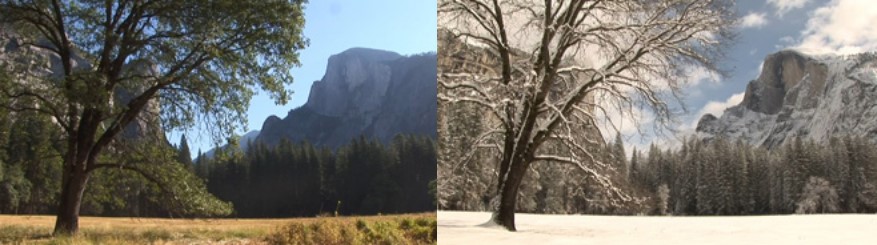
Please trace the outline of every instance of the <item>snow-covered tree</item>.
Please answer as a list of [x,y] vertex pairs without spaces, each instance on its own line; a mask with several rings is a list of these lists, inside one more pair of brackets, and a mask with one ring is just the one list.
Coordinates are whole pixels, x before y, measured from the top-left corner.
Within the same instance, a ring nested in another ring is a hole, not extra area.
[[679,158],[681,162],[676,162],[676,188],[674,197],[675,201],[674,213],[680,214],[687,213],[696,213],[696,200],[695,196],[697,183],[697,163],[699,160],[699,154],[700,148],[697,140],[693,138],[686,141],[683,145],[679,153],[681,155]]
[[696,195],[696,206],[698,214],[715,214],[717,202],[717,186],[719,182],[717,171],[718,167],[716,157],[712,148],[707,148],[702,152],[703,157],[697,164],[697,183],[695,197]]
[[769,157],[767,151],[762,149],[752,149],[752,159],[748,166],[747,171],[748,192],[750,197],[749,207],[746,211],[750,214],[763,214],[768,212],[769,210],[771,179],[770,170],[768,166],[769,162]]
[[[616,114],[626,118],[635,118],[645,107],[660,125],[673,119],[670,104],[678,95],[685,81],[685,73],[694,67],[717,71],[714,61],[720,57],[724,41],[731,37],[734,20],[732,1],[712,0],[615,1],[603,0],[542,1],[530,0],[439,0],[438,24],[467,43],[487,49],[499,65],[485,67],[482,72],[451,72],[439,69],[440,99],[451,103],[470,103],[484,107],[493,120],[485,120],[492,124],[476,141],[493,147],[501,153],[498,169],[497,191],[499,200],[492,220],[511,231],[515,230],[514,213],[516,209],[520,185],[531,164],[538,161],[570,164],[587,173],[614,205],[634,200],[629,194],[617,187],[609,176],[615,169],[597,158],[588,145],[601,142],[594,136],[580,136],[581,129],[593,128],[600,122],[609,122],[610,128],[617,128]],[[543,147],[550,144],[564,146],[561,154],[547,154]]]
[[859,137],[853,137],[844,139],[848,154],[849,174],[847,181],[847,204],[849,209],[853,212],[872,212],[877,211],[877,180],[877,153],[877,149],[863,138]]
[[638,177],[641,171],[641,166],[640,159],[639,155],[640,155],[636,148],[633,148],[630,163],[630,167],[628,173],[628,181],[635,185],[638,184]]
[[658,187],[657,192],[659,202],[658,207],[658,213],[661,215],[665,215],[669,214],[669,209],[670,189],[666,184],[663,184]]
[[614,165],[617,171],[624,176],[628,176],[627,157],[624,147],[624,144],[622,136],[620,132],[617,132],[615,139],[612,146],[611,145],[610,151]]
[[796,213],[800,214],[819,213],[831,213],[839,211],[839,200],[837,192],[827,180],[819,177],[810,177],[802,192],[801,197],[797,204]]

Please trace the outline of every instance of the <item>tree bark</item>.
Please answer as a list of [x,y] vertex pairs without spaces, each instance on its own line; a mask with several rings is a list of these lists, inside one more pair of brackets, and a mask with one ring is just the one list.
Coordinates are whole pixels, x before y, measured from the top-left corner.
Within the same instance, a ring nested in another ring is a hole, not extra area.
[[65,173],[59,200],[59,208],[53,235],[74,235],[78,232],[79,224],[79,215],[83,194],[89,177],[86,171],[79,169],[74,169]]
[[499,208],[493,215],[493,222],[502,226],[510,231],[516,231],[515,218],[516,205],[519,188],[528,167],[528,162],[522,159],[513,159],[511,163],[511,168],[505,181],[505,182],[502,186]]

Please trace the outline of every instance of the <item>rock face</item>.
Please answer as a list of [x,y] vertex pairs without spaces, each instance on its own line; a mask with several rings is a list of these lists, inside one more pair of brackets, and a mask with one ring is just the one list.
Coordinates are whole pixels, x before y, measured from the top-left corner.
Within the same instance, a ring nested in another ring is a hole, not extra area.
[[353,48],[329,58],[326,74],[323,78],[312,85],[308,100],[302,107],[291,110],[285,118],[269,117],[263,124],[261,132],[257,139],[270,145],[276,144],[282,139],[288,139],[294,142],[305,140],[316,145],[322,145],[334,148],[347,143],[351,139],[361,135],[387,142],[399,133],[436,136],[436,54],[415,55],[407,57],[388,51],[360,48]]
[[[11,67],[28,70],[26,73],[16,73],[15,82],[39,89],[47,89],[57,85],[45,79],[46,75],[56,79],[61,79],[64,71],[60,56],[52,52],[23,44],[22,37],[13,30],[5,26],[0,25],[0,68],[12,69]],[[117,138],[117,140],[138,140],[148,138],[162,142],[166,142],[164,131],[161,127],[160,119],[157,115],[161,113],[160,101],[152,99],[134,121],[127,125]],[[118,86],[112,94],[113,100],[109,103],[120,104],[125,104],[129,102],[146,89],[143,85],[125,84],[125,86]],[[142,62],[130,62],[126,68],[129,72],[141,75],[153,75],[157,68]],[[93,69],[89,61],[78,54],[73,53],[72,64],[73,70],[89,70]],[[52,46],[49,42],[44,41],[39,43],[46,46]]]
[[720,118],[707,114],[701,118],[696,128],[698,135],[707,139],[722,136],[742,139],[752,144],[763,146],[769,149],[783,144],[786,140],[796,137],[824,142],[834,136],[853,135],[861,135],[877,141],[877,77],[877,54],[871,53],[844,56],[834,55],[816,55],[796,50],[785,50],[766,56],[760,76],[748,84],[743,101],[738,105],[728,108]]
[[402,57],[396,53],[362,48],[353,48],[336,55],[331,56],[328,62],[327,71],[322,80],[313,83],[306,106],[323,115],[335,117],[358,115],[374,115],[381,105],[391,79],[391,68],[389,62]]

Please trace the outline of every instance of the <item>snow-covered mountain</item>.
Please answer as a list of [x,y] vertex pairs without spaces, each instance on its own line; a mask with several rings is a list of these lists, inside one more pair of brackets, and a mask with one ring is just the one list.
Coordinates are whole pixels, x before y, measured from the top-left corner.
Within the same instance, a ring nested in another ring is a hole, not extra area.
[[820,142],[825,142],[832,137],[850,134],[864,136],[877,141],[877,53],[866,53],[851,55],[837,55],[815,54],[802,50],[784,50],[767,56],[764,61],[760,76],[748,84],[743,101],[738,105],[728,108],[719,119],[710,114],[705,115],[699,120],[696,130],[700,136],[708,139],[719,136],[741,139],[755,145],[771,148],[781,145],[787,140],[798,136]]

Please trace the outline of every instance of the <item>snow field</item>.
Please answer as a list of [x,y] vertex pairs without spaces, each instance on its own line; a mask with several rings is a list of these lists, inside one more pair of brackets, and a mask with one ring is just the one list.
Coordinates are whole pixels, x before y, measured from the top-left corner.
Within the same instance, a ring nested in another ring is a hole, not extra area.
[[810,244],[830,245],[839,244],[877,244],[877,215],[861,214],[754,216],[612,216],[516,214],[517,232],[508,232],[497,226],[485,225],[491,214],[486,212],[472,212],[438,211],[438,244],[477,244],[481,245],[502,244],[550,245],[561,244],[645,244],[649,245],[668,244],[731,244],[735,245],[750,244],[793,244],[797,245]]

